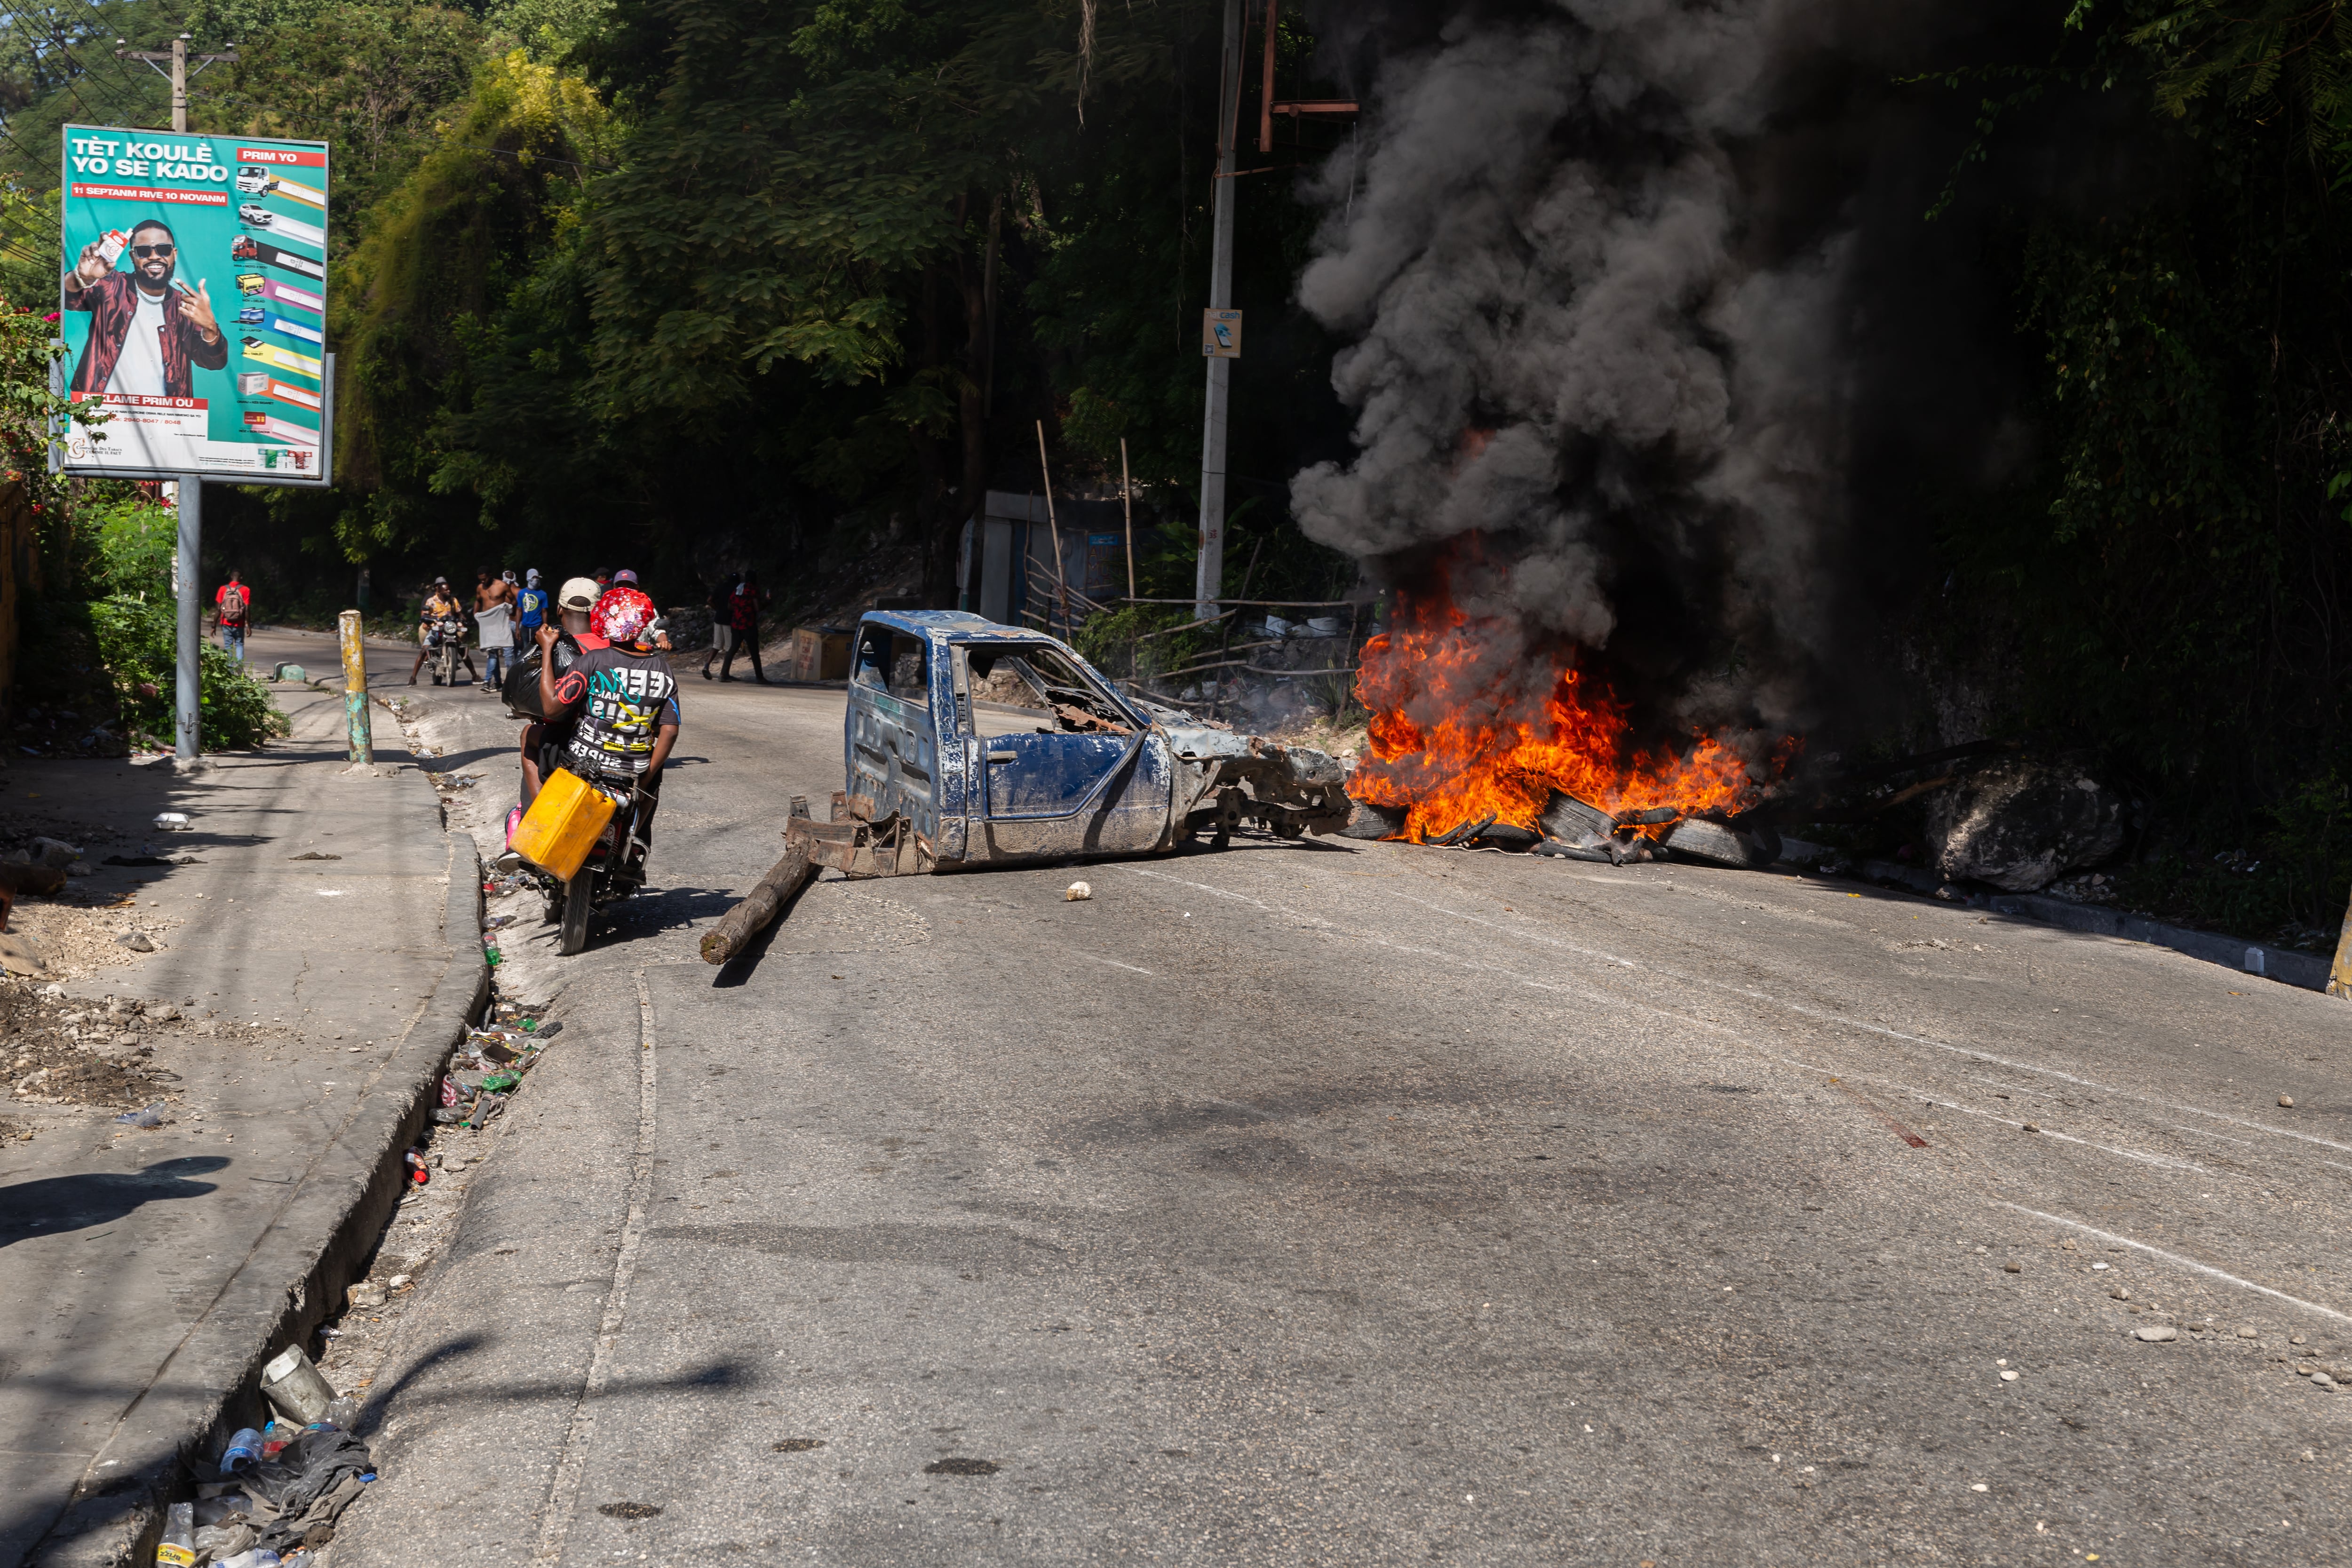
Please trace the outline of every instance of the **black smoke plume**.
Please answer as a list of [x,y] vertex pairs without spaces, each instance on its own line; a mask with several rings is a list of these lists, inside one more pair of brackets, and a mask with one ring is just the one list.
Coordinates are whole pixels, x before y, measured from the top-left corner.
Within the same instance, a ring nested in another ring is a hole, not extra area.
[[1963,143],[1973,99],[1895,79],[2018,45],[2000,6],[1904,0],[1522,0],[1453,6],[1330,5],[1317,16],[1325,67],[1367,100],[1357,138],[1323,163],[1307,188],[1327,215],[1298,289],[1303,306],[1349,342],[1335,361],[1335,385],[1358,416],[1352,461],[1314,465],[1293,479],[1293,508],[1305,531],[1409,594],[1447,578],[1455,604],[1490,629],[1498,701],[1538,700],[1570,644],[1664,728],[1805,728],[1852,682],[1853,651],[1869,640],[1871,585],[1915,535],[1920,486],[1980,479],[2000,424],[2007,344],[1960,240],[1969,215],[1926,220]]

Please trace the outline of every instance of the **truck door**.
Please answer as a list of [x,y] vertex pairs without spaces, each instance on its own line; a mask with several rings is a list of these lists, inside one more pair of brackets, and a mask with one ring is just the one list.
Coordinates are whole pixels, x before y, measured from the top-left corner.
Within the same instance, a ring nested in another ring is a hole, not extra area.
[[1171,779],[1164,737],[1146,728],[1081,666],[1051,644],[958,644],[951,649],[961,721],[972,739],[981,782],[973,791],[975,840],[984,832],[988,859],[1088,853],[1129,853],[1153,848],[1165,834]]
[[901,812],[935,848],[939,842],[936,731],[931,707],[928,639],[870,623],[861,627],[852,660],[846,751],[847,790],[871,798],[877,818]]

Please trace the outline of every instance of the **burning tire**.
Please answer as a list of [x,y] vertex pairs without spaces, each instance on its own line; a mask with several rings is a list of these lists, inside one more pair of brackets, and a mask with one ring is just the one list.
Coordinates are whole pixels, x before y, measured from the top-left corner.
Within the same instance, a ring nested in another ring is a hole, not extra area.
[[1339,830],[1338,837],[1360,840],[1377,840],[1391,837],[1402,832],[1408,814],[1405,810],[1390,808],[1361,801],[1355,801],[1353,811],[1346,826]]
[[1664,843],[1675,858],[1737,869],[1760,869],[1772,864],[1779,857],[1780,847],[1777,835],[1768,830],[1756,834],[1743,833],[1723,825],[1697,818],[1688,818],[1677,824],[1664,837]]

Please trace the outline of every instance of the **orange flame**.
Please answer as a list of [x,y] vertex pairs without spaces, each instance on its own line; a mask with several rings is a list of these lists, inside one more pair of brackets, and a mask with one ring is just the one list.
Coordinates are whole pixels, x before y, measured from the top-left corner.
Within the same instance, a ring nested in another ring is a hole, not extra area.
[[[1577,650],[1568,644],[1531,648],[1513,658],[1523,637],[1510,626],[1465,616],[1442,586],[1432,595],[1398,595],[1390,630],[1366,643],[1358,693],[1370,712],[1368,755],[1349,781],[1349,793],[1360,800],[1409,813],[1399,837],[1420,843],[1485,818],[1532,829],[1556,788],[1612,814],[1671,805],[1685,815],[1741,809],[1761,793],[1743,760],[1711,737],[1695,733],[1690,750],[1679,756],[1629,749],[1627,705],[1574,665]],[[1552,669],[1549,690],[1529,698],[1526,658],[1549,659]],[[1776,748],[1775,771],[1786,765],[1799,743],[1792,737]]]

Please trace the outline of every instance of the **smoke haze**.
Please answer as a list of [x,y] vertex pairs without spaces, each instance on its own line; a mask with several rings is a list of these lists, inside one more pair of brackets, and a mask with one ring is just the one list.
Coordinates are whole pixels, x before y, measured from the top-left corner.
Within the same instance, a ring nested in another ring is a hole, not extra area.
[[[1890,426],[1918,412],[1918,392],[1889,393],[1969,312],[1948,290],[1935,323],[1934,266],[1890,266],[1890,250],[1933,248],[1920,219],[1955,151],[1949,137],[1922,140],[1889,75],[1933,64],[1986,14],[1925,0],[1530,0],[1472,7],[1352,6],[1318,20],[1333,74],[1354,75],[1368,97],[1358,144],[1341,147],[1308,183],[1328,215],[1298,288],[1302,305],[1350,344],[1335,360],[1335,385],[1358,416],[1353,460],[1313,466],[1292,481],[1293,510],[1309,536],[1364,560],[1377,577],[1412,592],[1444,576],[1464,612],[1497,622],[1487,647],[1500,700],[1540,700],[1564,641],[1598,653],[1611,675],[1678,724],[1802,727],[1815,716],[1847,617],[1858,443],[1885,448]],[[1975,426],[1962,419],[1941,444],[1968,445]]]

